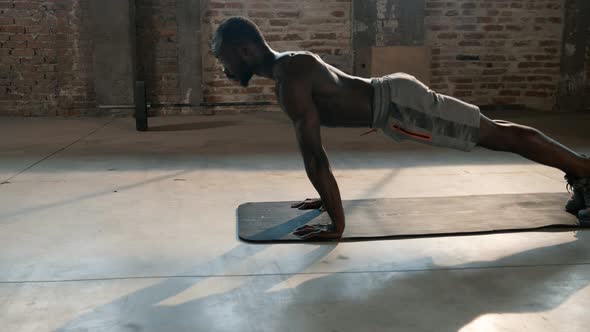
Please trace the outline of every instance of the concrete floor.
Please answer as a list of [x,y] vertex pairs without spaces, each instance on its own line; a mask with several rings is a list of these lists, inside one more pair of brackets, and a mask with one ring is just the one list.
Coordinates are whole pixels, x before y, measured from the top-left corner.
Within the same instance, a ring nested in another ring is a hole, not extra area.
[[[545,232],[333,244],[250,245],[236,239],[235,208],[247,201],[295,200],[317,196],[306,177],[290,124],[281,113],[206,117],[174,117],[150,119],[151,132],[135,133],[133,119],[0,119],[0,193],[0,326],[2,331],[480,331],[587,331],[590,324],[590,231]],[[344,199],[548,192],[566,191],[561,172],[532,163],[517,156],[480,149],[470,153],[428,147],[413,143],[397,144],[378,134],[358,137],[365,129],[324,129],[323,138]],[[510,120],[535,125],[581,152],[590,153],[590,132],[582,124],[589,124],[590,114],[531,115],[518,113],[502,116]]]

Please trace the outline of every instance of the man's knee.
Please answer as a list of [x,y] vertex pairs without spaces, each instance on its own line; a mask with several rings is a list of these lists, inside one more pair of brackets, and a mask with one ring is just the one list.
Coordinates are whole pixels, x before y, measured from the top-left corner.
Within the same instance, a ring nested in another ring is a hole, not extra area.
[[516,124],[508,121],[500,120],[491,120],[487,118],[483,118],[480,128],[481,136],[479,145],[486,148],[499,151],[512,151],[514,146],[523,140],[527,140],[536,139],[538,132],[533,128]]
[[500,126],[506,127],[509,132],[509,139],[516,141],[520,141],[524,140],[528,141],[535,140],[539,137],[539,131],[531,127],[526,126],[512,123],[504,124]]
[[504,145],[503,142],[506,138],[506,131],[502,129],[504,129],[504,123],[500,120],[492,120],[482,115],[480,122],[480,136],[479,140],[478,145],[488,149],[497,150],[501,150],[502,146]]
[[508,150],[513,151],[515,146],[516,148],[522,141],[529,142],[537,140],[540,136],[539,131],[531,127],[517,124],[502,120],[494,120],[497,134],[496,139],[499,146],[499,150]]

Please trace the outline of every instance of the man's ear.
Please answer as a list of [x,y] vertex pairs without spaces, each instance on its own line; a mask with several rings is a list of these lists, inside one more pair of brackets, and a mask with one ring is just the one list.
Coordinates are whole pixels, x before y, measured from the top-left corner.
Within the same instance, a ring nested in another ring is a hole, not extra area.
[[247,58],[251,56],[252,52],[249,48],[249,46],[248,44],[244,44],[238,48],[239,55],[243,58]]

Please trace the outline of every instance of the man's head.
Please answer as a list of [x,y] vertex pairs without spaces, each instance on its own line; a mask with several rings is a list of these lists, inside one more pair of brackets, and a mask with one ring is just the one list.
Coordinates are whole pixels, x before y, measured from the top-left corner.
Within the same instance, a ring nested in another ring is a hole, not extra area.
[[215,57],[221,62],[224,67],[224,71],[227,77],[232,80],[239,81],[242,86],[247,86],[254,73],[254,68],[260,60],[260,56],[267,46],[265,41],[260,31],[254,22],[242,17],[232,17],[221,23],[214,34],[211,46],[212,51]]

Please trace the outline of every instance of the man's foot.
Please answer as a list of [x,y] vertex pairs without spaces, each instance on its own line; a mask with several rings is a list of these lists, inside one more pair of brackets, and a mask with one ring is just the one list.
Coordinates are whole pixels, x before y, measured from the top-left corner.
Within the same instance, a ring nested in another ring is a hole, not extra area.
[[565,174],[565,179],[567,183],[566,189],[571,193],[570,199],[567,202],[565,206],[565,211],[574,215],[577,216],[579,211],[580,211],[586,208],[585,199],[582,190],[577,186],[573,185],[577,178]]
[[566,180],[568,181],[568,187],[572,189],[574,193],[572,197],[568,202],[566,206],[566,210],[571,213],[575,212],[580,222],[586,224],[590,224],[590,177],[580,178],[575,178],[570,176],[566,176]]

